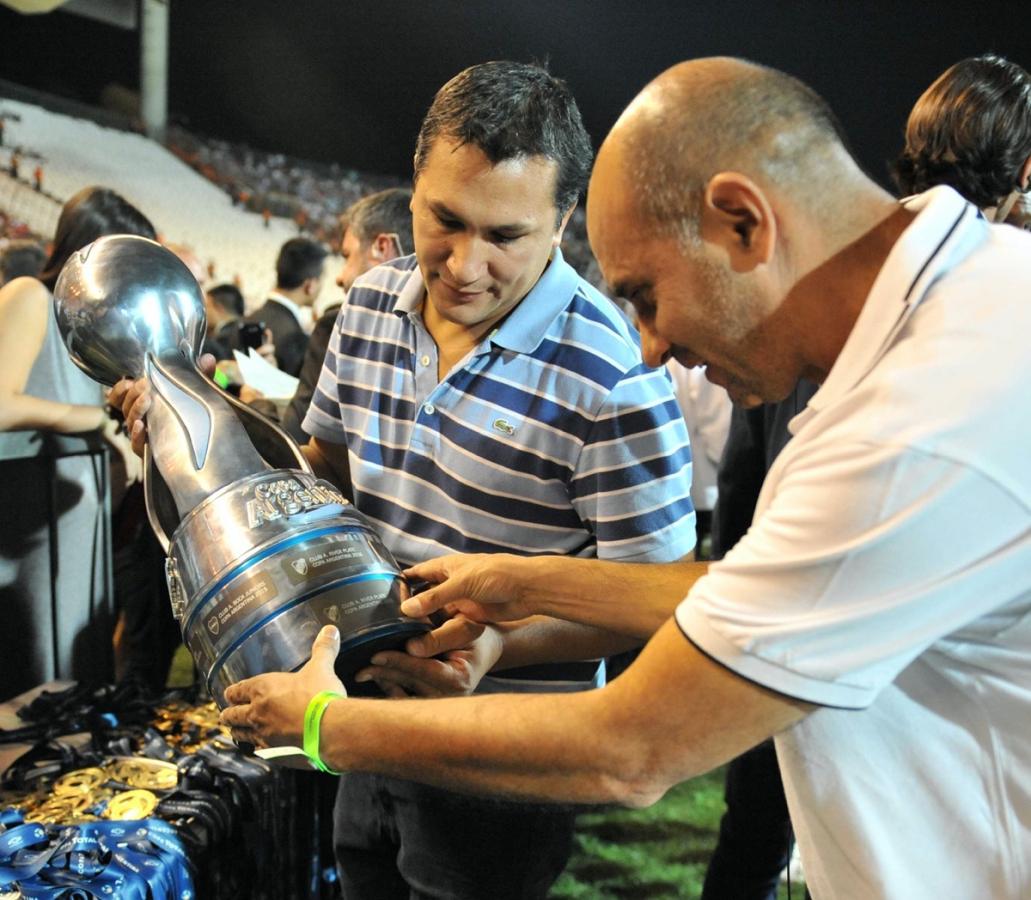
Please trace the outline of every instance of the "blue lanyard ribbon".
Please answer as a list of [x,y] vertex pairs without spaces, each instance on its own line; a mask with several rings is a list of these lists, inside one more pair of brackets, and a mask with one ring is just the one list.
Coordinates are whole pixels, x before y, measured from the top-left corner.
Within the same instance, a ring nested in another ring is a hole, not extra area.
[[192,900],[194,893],[193,881],[185,851],[173,827],[161,820],[151,819],[138,822],[97,822],[62,828],[56,831],[39,825],[19,825],[0,834],[0,888],[16,882],[26,900],[93,900],[109,900],[114,897],[130,900]]

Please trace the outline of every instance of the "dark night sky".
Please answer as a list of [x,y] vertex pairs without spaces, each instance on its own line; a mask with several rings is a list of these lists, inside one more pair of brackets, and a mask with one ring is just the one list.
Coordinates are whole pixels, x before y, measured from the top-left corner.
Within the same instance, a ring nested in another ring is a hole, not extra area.
[[[171,0],[170,111],[195,130],[305,157],[375,172],[408,175],[417,126],[437,87],[466,65],[493,58],[549,59],[552,71],[570,82],[596,145],[624,106],[649,79],[674,62],[694,56],[729,54],[750,58],[795,74],[824,94],[838,114],[860,158],[873,175],[884,181],[887,161],[898,151],[905,117],[914,100],[938,73],[960,58],[993,49],[1029,67],[1025,2],[929,3],[880,0],[810,0],[806,2],[629,2],[625,0],[493,0],[294,0]],[[27,18],[0,7],[0,77],[95,102],[104,83],[114,80],[137,85],[137,36],[62,13]]]

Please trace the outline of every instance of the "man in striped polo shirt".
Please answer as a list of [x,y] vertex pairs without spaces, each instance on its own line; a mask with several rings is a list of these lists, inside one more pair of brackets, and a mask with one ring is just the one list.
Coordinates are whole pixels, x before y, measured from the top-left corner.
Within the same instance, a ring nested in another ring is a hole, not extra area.
[[[312,437],[306,451],[319,473],[346,487],[403,566],[455,551],[571,555],[633,561],[671,561],[692,552],[695,518],[689,495],[691,463],[686,431],[667,375],[642,364],[638,336],[611,302],[582,280],[563,260],[558,245],[590,169],[592,150],[567,86],[536,66],[499,62],[474,66],[441,88],[423,124],[416,148],[413,211],[415,255],[390,261],[357,279],[340,315],[304,428]],[[543,897],[568,860],[574,817],[568,808],[474,800],[418,784],[366,775],[343,776],[336,809],[335,842],[345,896]],[[381,653],[358,679],[375,681],[389,696],[437,696],[472,692],[490,669],[517,667],[525,656],[577,660],[583,652],[618,652],[633,645],[622,638],[600,646],[589,628],[540,619],[503,632],[458,618],[409,645],[410,653]],[[591,686],[592,678],[560,671],[536,680],[485,677],[480,690],[568,690]]]

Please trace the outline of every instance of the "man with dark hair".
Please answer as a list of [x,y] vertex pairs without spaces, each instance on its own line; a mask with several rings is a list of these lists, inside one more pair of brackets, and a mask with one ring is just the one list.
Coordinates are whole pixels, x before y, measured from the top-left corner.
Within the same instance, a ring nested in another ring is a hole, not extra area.
[[23,276],[38,278],[41,272],[47,257],[46,251],[38,241],[26,239],[9,241],[0,252],[0,286]]
[[[335,282],[346,294],[357,277],[379,264],[409,253],[413,246],[411,216],[411,190],[392,188],[366,196],[353,203],[340,217],[341,233],[340,251],[345,263]],[[329,341],[341,304],[337,301],[323,311],[310,336],[296,392],[282,415],[282,427],[299,443],[305,444],[309,437],[301,426],[309,406],[324,362]]]
[[[347,461],[356,506],[373,520],[396,557],[407,564],[447,550],[487,550],[669,560],[686,555],[694,545],[686,435],[667,379],[643,369],[634,337],[614,308],[565,265],[557,246],[589,171],[592,149],[566,85],[537,66],[497,61],[466,69],[438,91],[418,136],[412,209],[415,255],[381,265],[357,279],[351,288],[304,424],[318,453]],[[336,813],[335,842],[347,896],[544,897],[571,851],[574,816],[569,808],[482,802],[408,782],[357,774],[343,777]],[[490,629],[481,634],[458,619],[410,647],[417,655],[384,652],[363,675],[393,697],[493,691],[587,688],[601,679],[598,663],[502,677],[483,677],[505,653],[504,669],[520,665],[521,644],[549,641],[571,653],[576,638],[533,622],[509,636]],[[640,490],[642,467],[647,458],[665,487]],[[658,557],[654,531],[664,531],[671,541]]]
[[[450,551],[596,557],[624,561],[681,559],[691,553],[695,538],[686,429],[667,375],[643,366],[637,335],[613,304],[579,277],[561,257],[560,240],[589,171],[592,149],[567,85],[537,66],[496,61],[467,68],[438,91],[419,137],[412,201],[414,255],[391,260],[356,278],[342,307],[304,428],[312,437],[304,450],[318,473],[345,488],[404,566]],[[574,815],[569,807],[484,801],[397,779],[348,773],[341,779],[334,840],[346,897],[544,898],[571,852]],[[597,659],[640,645],[638,638],[539,617],[496,630],[458,616],[407,646],[408,653],[382,651],[358,677],[393,698],[432,697],[479,692],[577,691],[601,684],[605,674]],[[527,669],[536,659],[591,662]],[[122,407],[132,410],[135,391],[129,391]],[[131,425],[138,447],[144,426]]]
[[233,359],[232,351],[241,349],[242,345],[239,339],[239,327],[243,319],[244,311],[244,298],[238,287],[225,282],[207,289],[204,296],[207,325],[207,335],[204,351],[213,354],[217,360]]
[[[426,166],[438,138],[444,137],[458,146],[475,145],[493,165],[514,158],[542,156],[557,164],[554,192],[557,223],[563,220],[576,203],[589,174],[592,154],[589,139],[581,123],[579,111],[565,83],[550,76],[545,69],[514,62],[495,62],[482,66],[472,67],[454,78],[437,96],[422,124],[417,140],[414,165],[416,182]],[[496,97],[500,101],[493,106],[481,104],[483,97]]]
[[944,72],[921,96],[911,112],[906,126],[905,147],[894,166],[895,180],[903,196],[924,191],[939,184],[947,184],[984,211],[990,221],[1004,222],[1017,197],[1031,187],[1031,75],[1020,66],[992,53],[960,61]]
[[308,238],[298,237],[287,241],[281,248],[276,263],[276,286],[264,305],[248,316],[247,321],[262,322],[271,332],[275,350],[276,363],[281,370],[296,377],[301,369],[308,338],[301,321],[301,307],[311,307],[321,291],[327,250],[322,244]]
[[[866,177],[839,139],[820,99],[790,76],[738,60],[710,59],[676,65],[653,81],[623,114],[601,149],[591,182],[587,215],[591,241],[607,280],[635,304],[646,362],[700,365],[738,401],[780,401],[803,376],[821,384],[766,479],[750,531],[721,563],[618,564],[602,561],[490,554],[444,558],[411,567],[407,576],[437,583],[402,606],[412,616],[443,608],[493,622],[542,613],[635,635],[657,632],[634,665],[602,690],[564,697],[487,697],[403,703],[341,698],[324,705],[315,755],[332,768],[404,775],[442,786],[530,799],[651,804],[672,784],[706,771],[774,734],[810,889],[816,898],[1028,897],[1031,893],[1031,743],[1026,739],[1031,692],[1031,475],[1025,453],[1031,441],[1030,358],[1018,337],[1031,331],[1031,237],[1014,228],[994,227],[948,186],[901,204]],[[311,698],[340,687],[332,668],[339,636],[327,626],[300,673],[261,675],[229,688],[224,718],[238,738],[265,744],[298,744]]]

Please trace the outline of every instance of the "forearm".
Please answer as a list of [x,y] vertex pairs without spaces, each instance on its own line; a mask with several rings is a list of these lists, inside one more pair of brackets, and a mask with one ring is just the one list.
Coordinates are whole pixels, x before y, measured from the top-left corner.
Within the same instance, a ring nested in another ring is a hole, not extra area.
[[0,431],[37,430],[71,434],[99,430],[107,419],[105,411],[101,406],[92,406],[67,403],[39,398],[24,394],[9,394],[0,401]]
[[763,689],[735,675],[695,649],[672,621],[651,641],[631,668],[604,689],[573,694],[499,695],[444,700],[392,701],[341,700],[330,704],[323,720],[320,754],[334,769],[365,771],[413,779],[452,789],[534,800],[582,803],[613,802],[639,806],[656,801],[670,786],[723,763],[802,718],[812,707]]
[[605,727],[606,715],[597,691],[571,695],[500,695],[439,700],[348,701],[331,704],[322,720],[321,756],[338,771],[356,770],[398,776],[464,792],[538,801],[580,803],[619,802],[632,804],[657,799],[634,796],[634,787],[620,776],[627,769],[620,764],[624,754],[617,730]]
[[519,622],[503,623],[493,626],[503,637],[502,656],[492,671],[545,663],[596,659],[617,654],[641,645],[644,640],[595,627],[561,620],[545,616],[536,616]]
[[618,633],[643,642],[652,636],[672,614],[694,584],[707,570],[707,564],[691,561],[668,563],[628,563],[564,557],[534,557],[517,560],[520,602],[537,613]]

